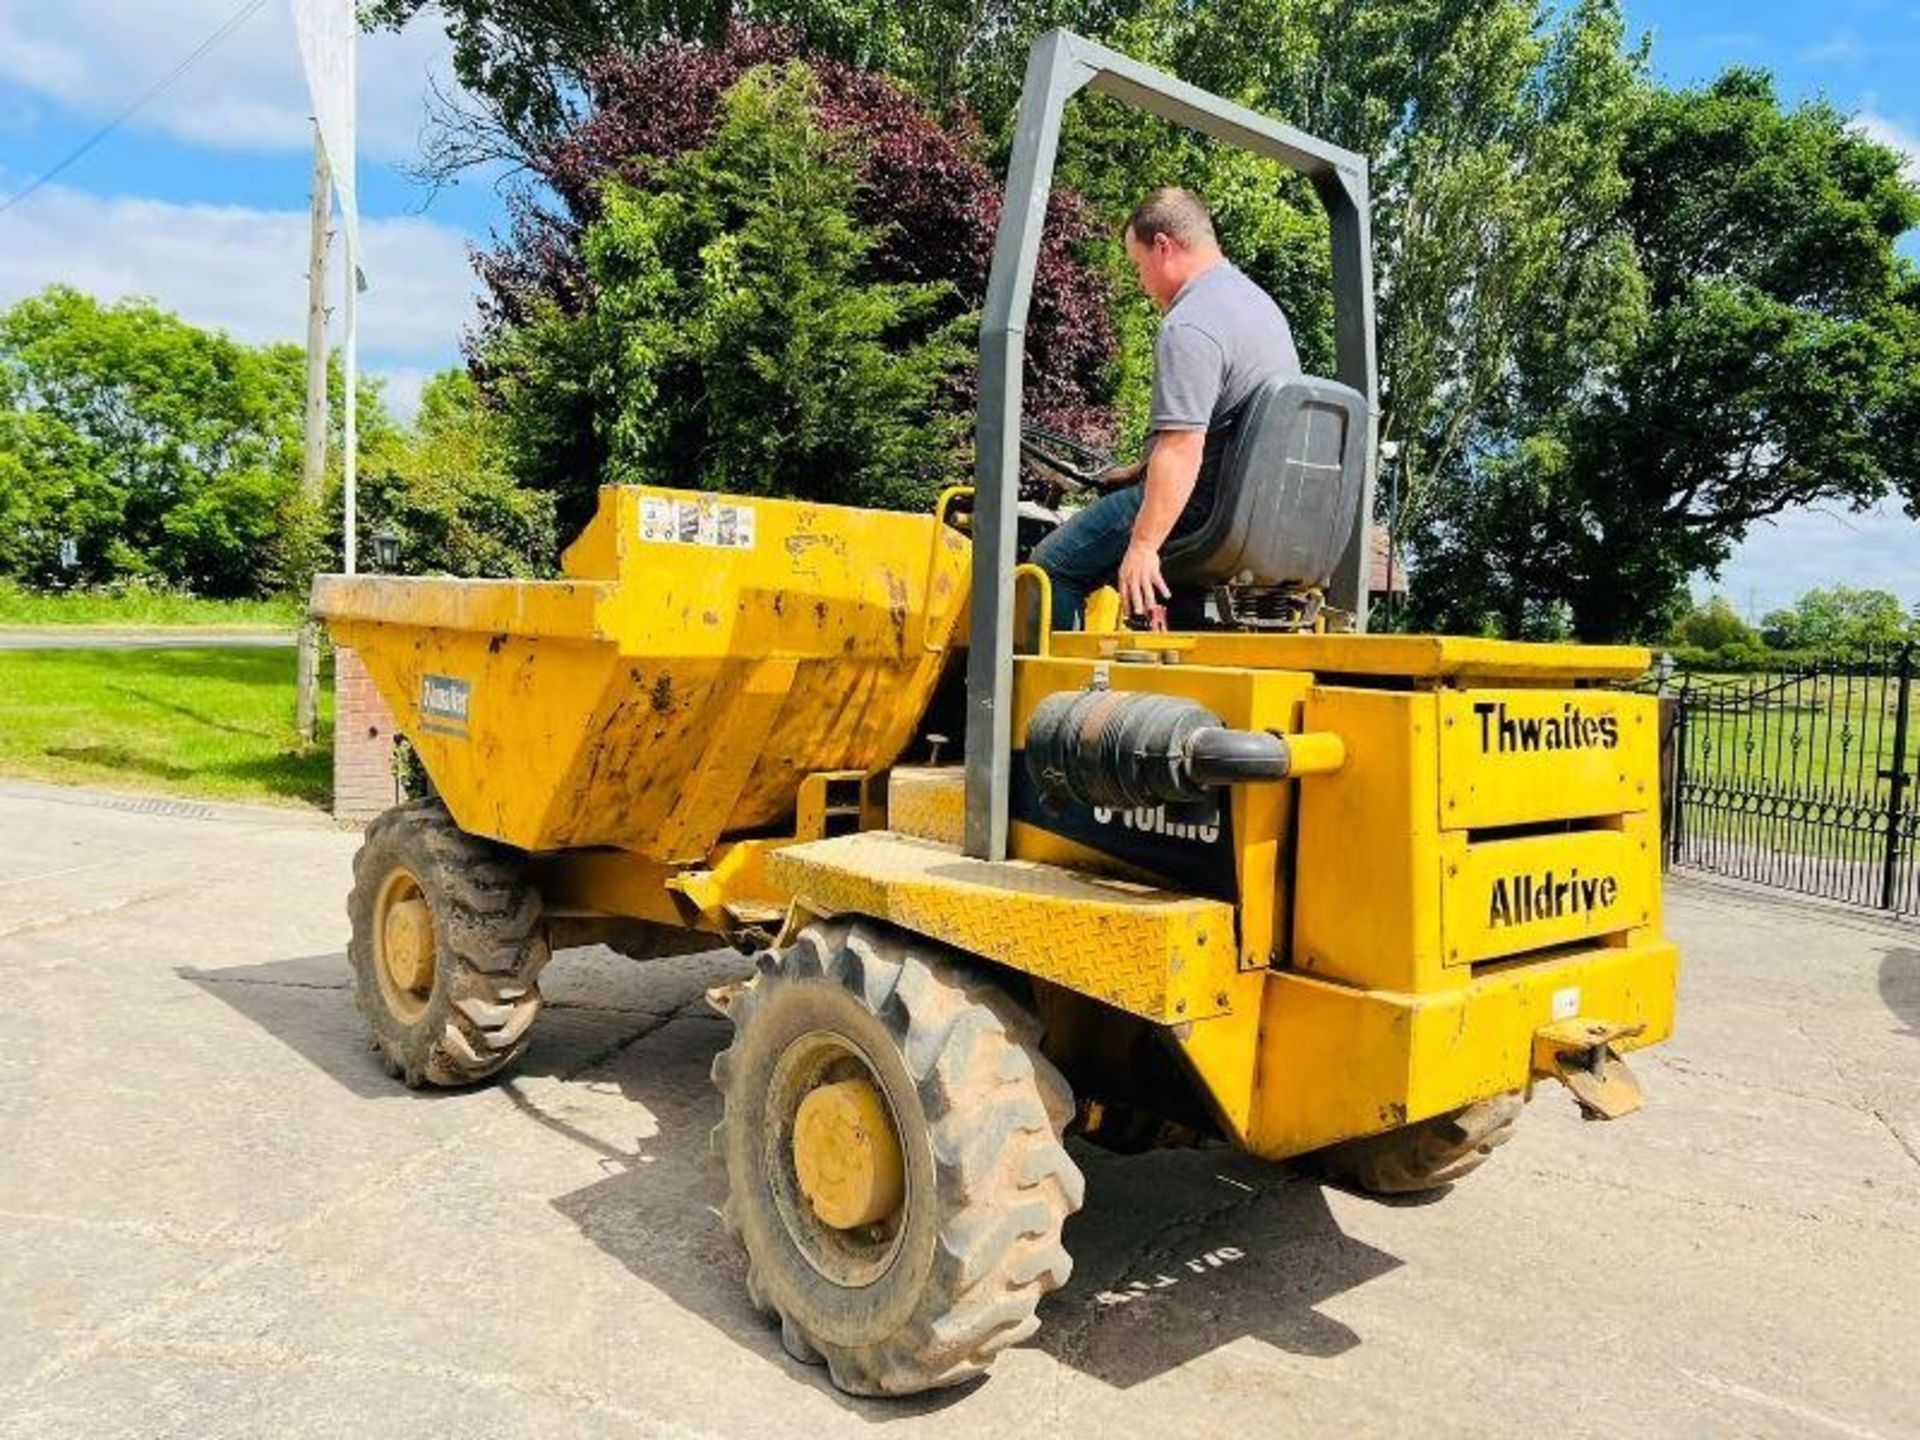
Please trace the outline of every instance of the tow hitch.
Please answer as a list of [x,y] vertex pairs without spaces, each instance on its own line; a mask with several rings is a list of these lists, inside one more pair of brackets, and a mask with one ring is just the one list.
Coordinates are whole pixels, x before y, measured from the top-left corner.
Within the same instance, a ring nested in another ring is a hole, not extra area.
[[1614,1048],[1615,1042],[1635,1037],[1645,1029],[1645,1024],[1624,1025],[1601,1021],[1575,1019],[1549,1024],[1534,1032],[1531,1067],[1534,1076],[1556,1079],[1568,1087],[1586,1119],[1613,1120],[1639,1109],[1644,1101],[1640,1083]]

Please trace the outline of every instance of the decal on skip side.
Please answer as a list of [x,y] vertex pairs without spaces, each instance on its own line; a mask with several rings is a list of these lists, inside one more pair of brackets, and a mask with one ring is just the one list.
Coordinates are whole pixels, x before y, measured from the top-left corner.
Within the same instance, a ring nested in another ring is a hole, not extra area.
[[754,549],[756,534],[756,513],[753,505],[646,496],[640,501],[640,536],[643,541],[725,549]]
[[433,733],[462,737],[468,734],[471,687],[467,680],[426,673],[422,678],[420,709],[423,720],[422,728]]

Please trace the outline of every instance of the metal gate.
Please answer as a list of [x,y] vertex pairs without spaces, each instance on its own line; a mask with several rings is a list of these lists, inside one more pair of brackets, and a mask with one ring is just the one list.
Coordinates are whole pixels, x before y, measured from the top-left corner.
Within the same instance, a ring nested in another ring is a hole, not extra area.
[[1667,829],[1673,863],[1902,914],[1920,914],[1920,812],[1916,812],[1913,697],[1916,648],[1912,643],[1849,657],[1836,657],[1796,671],[1732,676],[1685,673],[1666,692],[1678,699]]

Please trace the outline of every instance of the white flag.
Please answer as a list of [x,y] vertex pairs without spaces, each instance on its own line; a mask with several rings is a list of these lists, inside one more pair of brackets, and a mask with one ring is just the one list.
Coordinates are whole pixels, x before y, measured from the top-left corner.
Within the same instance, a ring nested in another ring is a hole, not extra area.
[[338,197],[346,235],[347,250],[357,289],[366,289],[360,242],[356,181],[356,107],[357,93],[355,0],[292,0],[292,10],[315,116]]

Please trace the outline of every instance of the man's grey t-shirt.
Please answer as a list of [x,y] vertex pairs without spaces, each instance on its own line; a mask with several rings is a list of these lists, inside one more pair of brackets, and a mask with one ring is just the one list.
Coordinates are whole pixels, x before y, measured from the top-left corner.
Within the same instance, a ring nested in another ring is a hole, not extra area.
[[1218,427],[1263,383],[1274,377],[1300,374],[1300,366],[1290,326],[1275,301],[1229,261],[1222,261],[1190,280],[1178,293],[1163,320],[1157,339],[1149,430],[1210,430]]
[[1301,370],[1289,323],[1273,299],[1234,265],[1224,260],[1192,279],[1179,291],[1164,318],[1157,338],[1149,430],[1154,431],[1210,431],[1195,488],[1173,530],[1177,537],[1198,528],[1211,514],[1229,423],[1235,411],[1265,382],[1277,376],[1297,376]]

